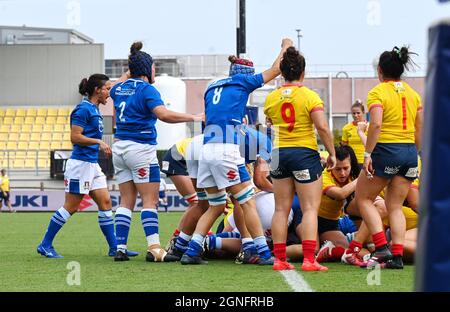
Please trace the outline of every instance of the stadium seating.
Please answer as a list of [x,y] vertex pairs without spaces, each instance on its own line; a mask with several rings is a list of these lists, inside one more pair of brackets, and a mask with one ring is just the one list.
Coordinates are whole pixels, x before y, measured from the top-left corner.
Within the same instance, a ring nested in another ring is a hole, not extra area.
[[50,164],[49,157],[51,150],[58,149],[72,149],[72,145],[70,141],[70,117],[71,108],[0,108],[0,167],[9,167],[13,169],[34,169],[38,164],[38,168],[48,168]]

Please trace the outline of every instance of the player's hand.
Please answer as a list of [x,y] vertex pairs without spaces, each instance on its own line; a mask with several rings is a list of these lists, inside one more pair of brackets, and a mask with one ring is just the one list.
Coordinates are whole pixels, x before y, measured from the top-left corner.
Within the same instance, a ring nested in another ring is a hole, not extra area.
[[336,162],[336,156],[332,155],[329,155],[327,159],[327,170],[331,170],[335,168],[336,164],[337,160]]
[[282,40],[281,47],[284,49],[286,49],[292,46],[293,46],[293,41],[291,39],[287,38],[283,38]]
[[108,156],[111,156],[112,155],[112,151],[109,145],[102,141],[101,140],[99,144],[100,146],[100,150]]
[[199,114],[193,115],[193,120],[194,122],[205,121],[205,113],[203,113]]
[[367,127],[367,122],[365,121],[361,122],[359,122],[357,123],[358,131],[360,131],[365,132]]
[[372,179],[373,177],[374,170],[372,164],[372,160],[370,156],[369,157],[365,157],[364,160],[363,169],[366,174],[366,175],[368,179]]

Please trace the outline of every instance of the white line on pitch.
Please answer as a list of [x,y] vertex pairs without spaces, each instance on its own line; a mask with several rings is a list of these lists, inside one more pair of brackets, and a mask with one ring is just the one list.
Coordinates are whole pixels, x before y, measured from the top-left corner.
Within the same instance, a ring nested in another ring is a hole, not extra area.
[[284,278],[288,284],[294,291],[295,292],[312,292],[314,291],[310,286],[304,279],[301,274],[300,274],[294,270],[281,270],[283,271],[279,271]]

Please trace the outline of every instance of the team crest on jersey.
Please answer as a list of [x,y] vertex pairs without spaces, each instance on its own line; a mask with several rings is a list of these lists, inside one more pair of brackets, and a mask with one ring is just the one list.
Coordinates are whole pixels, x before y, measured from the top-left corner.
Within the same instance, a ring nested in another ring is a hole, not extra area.
[[84,184],[84,188],[85,190],[89,190],[90,186],[90,184],[87,180]]
[[227,173],[227,177],[231,183],[231,181],[235,181],[237,179],[238,175],[236,172],[237,171],[231,170]]
[[144,178],[148,177],[148,170],[145,168],[141,168],[137,170],[137,175],[138,175],[140,179],[146,179]]
[[417,178],[418,174],[418,167],[414,167],[416,168],[409,168],[405,176],[406,177],[413,178]]
[[311,179],[309,169],[304,169],[306,170],[293,171],[293,174],[295,178],[299,181],[307,181]]
[[281,91],[281,94],[284,96],[290,96],[292,92],[292,89],[285,89]]
[[394,82],[394,87],[396,92],[404,92],[405,90],[405,88],[402,82]]
[[400,168],[399,166],[393,167],[386,166],[384,170],[384,173],[387,174],[391,175],[395,175],[399,172]]

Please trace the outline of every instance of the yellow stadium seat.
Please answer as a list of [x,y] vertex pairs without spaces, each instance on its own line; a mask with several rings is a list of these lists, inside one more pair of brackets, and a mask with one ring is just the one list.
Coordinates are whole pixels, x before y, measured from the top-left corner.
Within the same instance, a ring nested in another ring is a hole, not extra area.
[[24,124],[28,124],[32,125],[36,123],[35,122],[36,117],[28,116],[26,118],[25,116]]
[[51,125],[55,124],[56,122],[56,118],[58,117],[54,116],[48,116],[46,119],[46,124]]
[[0,141],[8,141],[9,134],[5,132],[1,132],[3,133],[0,133]]
[[9,142],[16,142],[18,140],[19,136],[20,135],[16,132],[12,132],[14,133],[10,133],[8,139]]
[[25,161],[24,168],[30,169],[32,168],[36,168],[36,160],[34,159],[26,159]]
[[56,132],[64,132],[64,125],[60,124],[55,124],[54,127],[53,131]]
[[59,116],[56,121],[56,124],[60,124],[62,125],[67,124],[67,117]]
[[8,108],[5,113],[5,117],[14,117],[16,113],[16,110],[12,108]]
[[31,141],[29,144],[28,149],[31,150],[38,150],[39,148],[39,142],[35,141]]
[[30,141],[30,133],[27,133],[21,132],[19,136],[19,141],[27,142]]
[[45,132],[53,132],[53,124],[45,124],[44,126],[43,124],[43,128],[42,131]]
[[9,116],[5,117],[4,116],[3,123],[5,125],[9,125],[13,124],[14,118]]
[[61,142],[52,142],[50,148],[52,150],[56,150],[61,149]]
[[38,133],[42,132],[43,126],[44,125],[40,125],[34,124],[32,127],[32,132],[37,133]]
[[20,108],[16,110],[16,115],[14,116],[19,117],[25,117],[26,113],[26,109],[22,108]]
[[41,159],[49,159],[50,155],[49,157],[49,152],[47,151],[39,151],[38,154],[38,158]]
[[0,132],[4,133],[8,133],[10,129],[10,125],[1,124],[3,125],[0,126]]
[[39,144],[39,149],[42,150],[47,150],[47,152],[50,148],[50,145],[48,141],[41,141]]
[[22,125],[11,125],[9,132],[11,133],[15,133],[20,132],[21,126]]
[[73,148],[73,146],[71,142],[64,141],[61,146],[61,149],[66,150],[72,150]]
[[33,160],[37,159],[38,153],[38,151],[36,151],[28,149],[28,151],[26,153],[26,158],[29,159],[35,159]]
[[17,150],[17,143],[15,142],[10,142],[12,141],[8,142],[7,141],[6,150]]
[[52,141],[62,141],[63,137],[63,134],[59,132],[54,132],[52,135]]
[[41,141],[50,141],[51,139],[51,133],[49,132],[44,132],[42,133],[41,134]]
[[71,130],[70,122],[64,125],[65,129],[64,131],[66,132],[70,132]]
[[16,151],[14,157],[16,158],[25,159],[26,157],[26,152],[24,151]]
[[15,168],[24,168],[25,163],[24,159],[14,159],[12,167]]
[[46,117],[47,115],[47,109],[45,108],[39,108],[37,111],[37,116]]
[[41,137],[41,133],[37,133],[37,132],[35,133],[31,133],[30,141],[40,141]]
[[36,118],[34,122],[35,124],[39,124],[43,125],[47,123],[46,122],[45,117],[41,117],[40,116],[36,117]]
[[24,117],[22,116],[17,117],[17,115],[14,119],[14,124],[18,124],[20,125],[24,123]]
[[4,117],[6,112],[5,109],[0,108],[0,117]]
[[4,142],[0,141],[0,151],[2,151],[6,150],[6,142]]
[[32,125],[30,124],[23,124],[21,128],[21,132],[24,133],[30,133],[32,130]]
[[35,108],[29,108],[26,110],[26,114],[25,116],[33,117],[37,116],[37,109]]
[[48,160],[46,159],[38,159],[38,167],[41,168],[47,168],[48,166]]
[[19,142],[18,145],[17,149],[20,150],[28,150],[28,144],[29,146],[28,142]]
[[57,116],[58,114],[58,110],[55,108],[49,108],[47,112],[47,116]]
[[71,138],[70,139],[71,135],[69,132],[64,132],[63,136],[63,140],[66,141],[70,142]]
[[70,109],[68,108],[59,108],[58,111],[58,116],[69,116],[70,112]]

